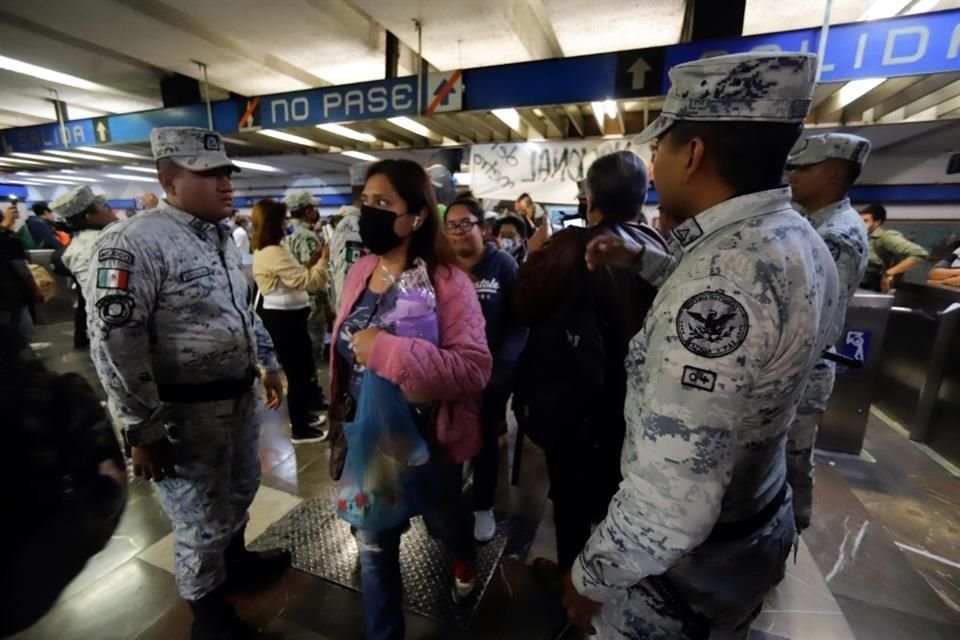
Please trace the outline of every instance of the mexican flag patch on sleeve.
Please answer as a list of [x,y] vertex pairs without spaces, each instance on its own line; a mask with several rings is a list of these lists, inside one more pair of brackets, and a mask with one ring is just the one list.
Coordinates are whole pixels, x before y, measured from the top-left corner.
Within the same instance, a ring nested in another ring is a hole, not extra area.
[[97,276],[97,288],[104,289],[109,289],[126,290],[128,286],[129,276],[129,271],[124,269],[110,268],[99,268]]

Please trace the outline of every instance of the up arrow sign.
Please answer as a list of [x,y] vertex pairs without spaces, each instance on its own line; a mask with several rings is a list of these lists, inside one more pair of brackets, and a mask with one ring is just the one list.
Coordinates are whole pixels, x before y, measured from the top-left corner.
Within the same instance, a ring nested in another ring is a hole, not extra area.
[[109,142],[109,130],[106,124],[103,120],[98,120],[95,126],[95,129],[97,137],[98,142]]
[[631,88],[634,90],[644,90],[646,83],[646,76],[652,69],[650,65],[640,56],[626,71],[631,75]]

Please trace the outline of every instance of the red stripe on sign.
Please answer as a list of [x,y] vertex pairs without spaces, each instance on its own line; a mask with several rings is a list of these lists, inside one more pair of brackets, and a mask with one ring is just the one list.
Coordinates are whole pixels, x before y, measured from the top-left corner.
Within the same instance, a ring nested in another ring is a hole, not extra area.
[[260,100],[259,96],[251,100],[248,108],[241,118],[238,125],[241,128],[245,126],[245,124],[250,118],[254,111],[259,104]]
[[462,74],[462,70],[455,70],[439,92],[434,98],[428,107],[427,113],[433,113],[452,90]]

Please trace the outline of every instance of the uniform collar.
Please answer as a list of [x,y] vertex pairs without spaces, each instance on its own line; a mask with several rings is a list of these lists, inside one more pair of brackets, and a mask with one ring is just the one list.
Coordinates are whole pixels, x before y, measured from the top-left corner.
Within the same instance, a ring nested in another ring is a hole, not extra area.
[[839,212],[851,208],[851,203],[848,197],[845,199],[832,203],[808,215],[815,228],[822,226],[830,217]]
[[791,191],[788,186],[735,197],[720,203],[687,220],[673,229],[670,235],[670,243],[675,251],[690,253],[703,239],[724,228],[750,218],[759,216],[790,208]]
[[293,225],[295,228],[299,228],[303,230],[308,232],[313,233],[313,229],[311,225],[299,218],[293,218]]
[[172,205],[164,199],[159,208],[168,215],[178,222],[190,228],[193,232],[202,237],[216,238],[218,240],[230,235],[230,233],[225,221],[214,223],[203,220]]

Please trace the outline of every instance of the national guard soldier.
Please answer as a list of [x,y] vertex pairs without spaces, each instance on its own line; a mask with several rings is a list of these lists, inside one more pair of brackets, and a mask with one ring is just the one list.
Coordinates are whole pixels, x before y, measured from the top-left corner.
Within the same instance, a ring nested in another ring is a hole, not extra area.
[[[841,293],[841,318],[845,317],[847,307],[860,284],[866,270],[869,250],[867,234],[859,215],[852,207],[847,193],[861,173],[871,147],[869,140],[853,134],[830,133],[811,136],[799,142],[791,152],[787,165],[794,202],[801,206],[828,248],[837,268]],[[796,525],[799,532],[809,527],[812,508],[814,471],[813,451],[820,419],[827,406],[835,380],[835,363],[822,357],[815,367],[803,395],[788,436],[787,451],[788,478],[792,491]],[[840,336],[836,334],[828,344],[833,345]]]
[[834,328],[839,297],[837,275],[827,248],[811,225],[790,206],[790,190],[782,183],[785,161],[800,132],[814,89],[816,56],[798,53],[753,53],[704,59],[680,65],[670,70],[671,87],[661,116],[634,141],[638,145],[659,138],[655,169],[663,213],[678,224],[669,232],[676,259],[671,272],[664,257],[607,237],[588,244],[587,265],[631,265],[653,283],[667,274],[640,333],[632,340],[627,358],[626,436],[621,459],[623,481],[604,518],[565,578],[564,603],[570,617],[582,629],[594,625],[602,638],[745,639],[766,593],[783,575],[784,562],[795,539],[790,490],[786,481],[785,442],[804,384]]
[[176,577],[179,592],[194,610],[192,639],[257,637],[256,632],[240,620],[225,599],[226,593],[255,588],[284,571],[291,561],[287,551],[258,554],[245,550],[243,538],[248,508],[260,484],[257,363],[267,371],[262,377],[269,409],[280,406],[282,393],[273,346],[252,307],[252,295],[225,220],[232,214],[232,165],[218,133],[198,128],[170,127],[151,131],[151,146],[166,197],[157,210],[111,225],[98,239],[86,289],[92,357],[115,419],[122,425],[136,474],[155,481],[160,501],[173,526]]
[[358,163],[350,167],[350,178],[352,194],[352,204],[341,207],[339,213],[341,217],[334,230],[330,240],[330,259],[329,263],[330,283],[329,290],[330,302],[334,309],[338,309],[344,281],[349,270],[355,262],[367,252],[360,235],[359,226],[361,197],[370,163]]
[[68,225],[76,232],[60,259],[63,266],[74,278],[77,296],[77,304],[75,310],[74,343],[75,348],[86,348],[89,344],[87,329],[86,302],[83,293],[86,287],[88,270],[93,257],[94,245],[104,227],[116,221],[116,217],[104,197],[95,195],[89,186],[84,185],[72,189],[54,201],[51,206],[57,215],[65,220]]

